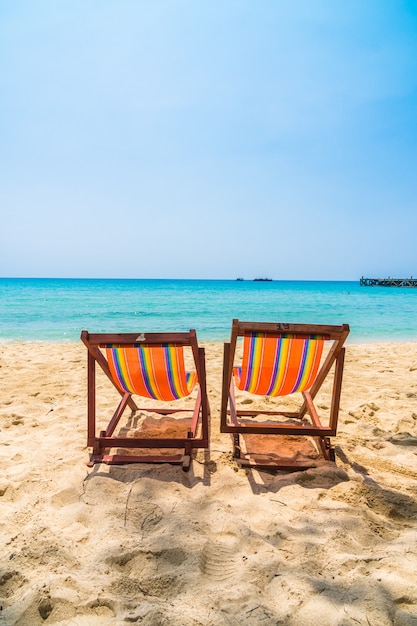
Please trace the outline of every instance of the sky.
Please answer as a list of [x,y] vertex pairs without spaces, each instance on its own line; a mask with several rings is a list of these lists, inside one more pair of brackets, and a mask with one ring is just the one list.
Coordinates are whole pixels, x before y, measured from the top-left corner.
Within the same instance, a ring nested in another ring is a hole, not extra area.
[[417,277],[417,0],[151,0],[3,0],[0,4],[0,202],[1,227],[0,277],[237,278],[270,277],[277,280],[357,280],[361,277]]

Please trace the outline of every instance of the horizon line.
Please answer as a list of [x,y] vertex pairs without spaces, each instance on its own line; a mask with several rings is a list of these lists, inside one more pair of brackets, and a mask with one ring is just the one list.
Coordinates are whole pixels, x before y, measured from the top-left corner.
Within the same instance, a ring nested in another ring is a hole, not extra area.
[[203,281],[221,281],[244,282],[359,282],[360,278],[350,279],[324,278],[316,278],[312,279],[304,278],[276,278],[264,277],[246,278],[242,277],[232,278],[219,278],[163,277],[126,277],[120,276],[112,277],[90,276],[0,276],[0,280],[89,280],[160,280],[183,281],[190,281],[194,280]]

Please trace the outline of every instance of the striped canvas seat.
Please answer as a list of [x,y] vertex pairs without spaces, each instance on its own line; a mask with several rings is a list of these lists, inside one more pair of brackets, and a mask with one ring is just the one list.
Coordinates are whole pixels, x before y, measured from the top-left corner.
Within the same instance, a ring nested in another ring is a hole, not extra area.
[[262,333],[253,333],[244,337],[244,351],[241,367],[235,367],[233,371],[236,381],[237,388],[255,394],[276,397],[304,391],[310,389],[317,375],[323,350],[324,338],[295,338],[290,336],[270,337]]
[[140,345],[128,347],[120,346],[106,346],[106,351],[108,363],[113,379],[121,390],[144,397],[165,401],[176,400],[188,396],[194,388],[197,382],[197,372],[185,372],[183,347],[167,344],[157,346],[146,346]]

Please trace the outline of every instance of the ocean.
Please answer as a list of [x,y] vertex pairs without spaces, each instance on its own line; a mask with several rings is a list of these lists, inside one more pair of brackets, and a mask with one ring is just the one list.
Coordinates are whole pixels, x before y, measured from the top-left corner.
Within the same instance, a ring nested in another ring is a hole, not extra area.
[[351,329],[349,342],[360,343],[383,341],[417,341],[417,289],[360,286],[358,281],[271,281],[135,279],[90,279],[0,278],[0,341],[46,341],[57,342],[78,341],[82,328],[92,332],[130,332],[181,331],[195,328],[201,341],[223,341],[229,338],[232,318],[248,321],[271,321],[275,322],[349,324]]

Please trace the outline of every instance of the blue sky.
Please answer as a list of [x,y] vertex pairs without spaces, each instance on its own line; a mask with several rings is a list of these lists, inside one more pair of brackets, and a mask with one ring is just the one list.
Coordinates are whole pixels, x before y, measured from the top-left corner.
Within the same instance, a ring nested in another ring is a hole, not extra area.
[[267,276],[277,279],[354,279],[365,276],[417,276],[417,2],[399,0],[151,0],[4,0],[0,5],[0,123],[1,127],[0,180],[1,223],[0,276],[224,278]]

